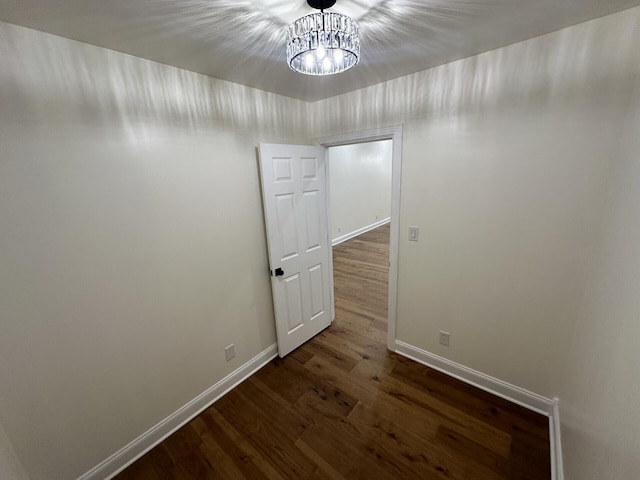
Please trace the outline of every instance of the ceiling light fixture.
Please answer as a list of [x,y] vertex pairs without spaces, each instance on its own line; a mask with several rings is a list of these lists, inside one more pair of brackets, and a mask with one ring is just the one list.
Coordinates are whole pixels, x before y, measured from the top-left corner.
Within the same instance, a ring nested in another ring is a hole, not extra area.
[[325,13],[324,10],[333,6],[337,0],[306,0],[312,8],[319,9],[320,13],[309,14],[294,21],[287,29],[287,61],[290,68],[299,73],[310,75],[328,75],[343,72],[353,67],[359,62],[360,54],[359,32],[356,22],[348,16],[337,13]]

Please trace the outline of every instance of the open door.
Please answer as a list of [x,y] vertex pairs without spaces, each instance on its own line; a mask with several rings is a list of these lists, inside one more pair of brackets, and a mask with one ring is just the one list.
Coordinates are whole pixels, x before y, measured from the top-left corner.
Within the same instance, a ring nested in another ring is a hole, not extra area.
[[259,152],[263,199],[279,355],[283,357],[330,325],[331,321],[330,262],[331,249],[328,233],[325,151],[323,147],[292,145],[260,144]]

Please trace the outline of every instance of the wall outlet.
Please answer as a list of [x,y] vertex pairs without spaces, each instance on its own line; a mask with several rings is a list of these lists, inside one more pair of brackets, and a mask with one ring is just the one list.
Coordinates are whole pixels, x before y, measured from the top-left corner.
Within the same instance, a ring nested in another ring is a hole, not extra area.
[[440,344],[448,347],[450,344],[450,333],[448,332],[440,331],[439,338],[439,342]]
[[232,344],[225,348],[225,350],[226,360],[229,361],[235,357],[235,348],[234,344]]
[[379,220],[379,214],[376,214],[375,217],[376,220]]
[[340,233],[341,232],[341,228],[339,225],[337,228],[337,232]]

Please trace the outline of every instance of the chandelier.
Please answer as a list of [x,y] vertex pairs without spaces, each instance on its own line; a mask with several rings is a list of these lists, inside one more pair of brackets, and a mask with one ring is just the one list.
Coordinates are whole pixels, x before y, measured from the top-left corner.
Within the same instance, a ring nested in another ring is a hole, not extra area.
[[299,73],[310,75],[327,75],[339,73],[348,70],[358,63],[360,55],[360,48],[357,23],[346,15],[335,13],[325,13],[324,9],[329,8],[334,5],[336,0],[306,0],[312,8],[319,9],[321,13],[315,13],[304,16],[294,21],[287,29],[287,61],[290,68]]

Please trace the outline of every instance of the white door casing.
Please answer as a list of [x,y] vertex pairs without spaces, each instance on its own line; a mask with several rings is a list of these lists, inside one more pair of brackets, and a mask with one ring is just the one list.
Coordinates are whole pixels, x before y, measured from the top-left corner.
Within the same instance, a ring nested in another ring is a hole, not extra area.
[[260,144],[259,151],[264,210],[278,344],[279,356],[283,357],[331,324],[330,260],[331,250],[328,232],[327,209],[327,189],[324,147],[292,145]]

